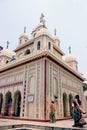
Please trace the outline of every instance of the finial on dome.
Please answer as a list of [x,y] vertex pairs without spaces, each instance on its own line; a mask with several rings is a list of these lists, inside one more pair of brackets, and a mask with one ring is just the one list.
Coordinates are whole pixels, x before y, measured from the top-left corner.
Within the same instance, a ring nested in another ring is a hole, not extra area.
[[54,35],[56,35],[57,31],[55,27],[54,31]]
[[69,54],[71,54],[71,46],[69,46],[68,50],[69,48]]
[[40,18],[40,23],[43,23],[45,26],[45,20],[42,18],[44,18],[44,14],[42,12]]
[[6,46],[7,50],[9,46],[9,41],[7,41],[7,48]]
[[24,27],[24,33],[26,33],[26,27]]

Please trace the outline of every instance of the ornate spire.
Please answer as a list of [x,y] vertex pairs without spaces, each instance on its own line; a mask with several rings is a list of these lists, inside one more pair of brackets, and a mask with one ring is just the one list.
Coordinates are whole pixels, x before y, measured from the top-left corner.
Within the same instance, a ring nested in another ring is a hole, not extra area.
[[55,27],[54,31],[54,35],[56,35],[57,31]]
[[40,23],[43,23],[45,26],[45,20],[42,18],[44,18],[44,14],[42,12],[40,18]]
[[71,54],[71,46],[69,46],[68,50],[69,48],[69,54]]
[[24,33],[26,33],[26,27],[24,27]]
[[7,50],[9,46],[9,41],[7,41],[7,48],[6,46]]

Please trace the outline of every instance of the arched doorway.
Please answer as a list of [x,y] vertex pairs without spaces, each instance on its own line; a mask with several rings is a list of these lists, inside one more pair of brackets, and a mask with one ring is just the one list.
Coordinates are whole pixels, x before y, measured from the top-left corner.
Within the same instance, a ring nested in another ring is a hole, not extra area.
[[0,93],[0,115],[1,113],[3,100],[3,95],[4,94]]
[[63,93],[63,109],[64,117],[68,116],[67,115],[67,94],[65,93]]
[[71,93],[69,96],[69,102],[70,114],[71,116],[72,108],[73,97]]
[[21,105],[21,95],[20,91],[16,91],[14,97],[14,116],[19,117],[20,115],[20,111],[21,107],[20,109]]
[[11,92],[7,92],[5,96],[5,113],[3,113],[7,116],[9,116],[11,111],[12,98],[11,97]]

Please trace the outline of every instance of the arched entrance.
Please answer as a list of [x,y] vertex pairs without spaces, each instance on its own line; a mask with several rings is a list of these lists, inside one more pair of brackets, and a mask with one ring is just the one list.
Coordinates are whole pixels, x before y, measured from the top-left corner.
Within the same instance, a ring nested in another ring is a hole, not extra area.
[[4,94],[0,93],[0,115],[1,113],[3,100],[3,95]]
[[11,97],[11,92],[7,92],[5,96],[5,113],[3,113],[7,116],[9,116],[11,111],[12,98]]
[[14,97],[14,116],[19,117],[20,115],[20,111],[21,107],[20,109],[21,105],[21,95],[20,91],[16,91]]
[[64,117],[68,116],[67,115],[67,94],[65,93],[63,93],[63,109]]
[[72,108],[73,97],[71,93],[69,96],[69,102],[70,114],[71,116]]

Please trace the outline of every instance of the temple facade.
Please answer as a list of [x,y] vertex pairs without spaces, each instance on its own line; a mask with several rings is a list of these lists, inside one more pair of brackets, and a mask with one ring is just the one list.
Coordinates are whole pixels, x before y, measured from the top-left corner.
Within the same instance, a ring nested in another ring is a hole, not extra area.
[[2,48],[0,45],[0,115],[3,116],[26,118],[32,120],[46,121],[49,120],[50,104],[52,100],[54,100],[56,105],[56,119],[59,119],[65,117],[70,116],[71,112],[71,107],[72,101],[75,95],[79,93],[82,103],[84,103],[83,94],[82,84],[84,80],[82,76],[78,71],[78,63],[75,57],[71,52],[71,50],[69,47],[69,54],[67,54],[65,60],[61,59],[64,55],[64,53],[60,47],[60,41],[56,33],[53,35],[49,32],[42,18],[39,24],[34,27],[31,34],[31,38],[29,38],[26,32],[26,28],[24,29],[24,33],[19,37],[19,41],[18,45],[14,51],[16,55],[12,56],[12,52],[8,48]]

